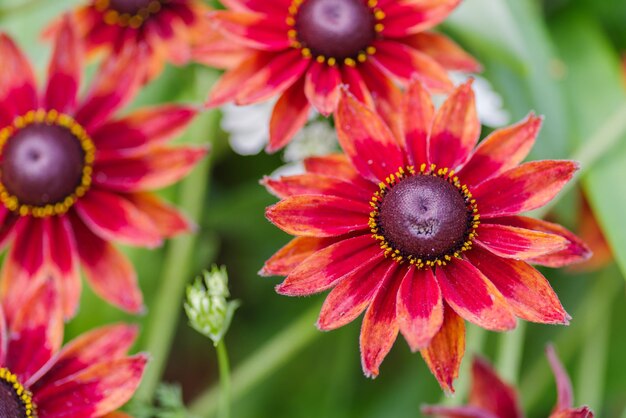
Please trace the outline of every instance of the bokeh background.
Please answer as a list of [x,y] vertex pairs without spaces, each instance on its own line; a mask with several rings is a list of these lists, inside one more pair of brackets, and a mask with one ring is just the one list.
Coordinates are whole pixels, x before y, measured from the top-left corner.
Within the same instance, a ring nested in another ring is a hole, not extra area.
[[[590,213],[581,210],[583,192],[612,250],[612,259],[595,269],[544,270],[573,319],[569,328],[530,324],[509,335],[484,332],[469,326],[465,367],[474,351],[491,359],[510,382],[518,384],[527,417],[547,417],[556,398],[555,384],[543,352],[546,344],[553,341],[575,384],[576,405],[589,404],[599,417],[626,418],[626,309],[624,286],[626,271],[626,88],[620,57],[626,53],[626,0],[466,0],[440,28],[469,50],[485,66],[482,75],[502,99],[502,108],[514,123],[532,110],[546,117],[531,159],[574,158],[584,164],[576,183],[549,210],[535,214],[557,220],[575,231],[588,224]],[[228,266],[232,296],[242,302],[226,338],[233,369],[233,416],[237,418],[290,417],[419,417],[422,403],[463,403],[459,395],[446,399],[421,359],[400,338],[381,367],[381,375],[374,381],[365,378],[361,372],[358,348],[359,321],[327,334],[316,331],[313,325],[323,297],[289,298],[277,295],[272,288],[281,278],[261,278],[256,274],[268,257],[289,239],[264,219],[264,208],[276,201],[259,184],[260,178],[287,164],[282,154],[239,155],[229,146],[229,133],[220,128],[221,111],[211,111],[198,118],[181,141],[212,144],[212,155],[186,181],[161,193],[184,208],[200,225],[196,235],[178,238],[155,250],[125,249],[137,267],[148,310],[144,316],[130,317],[105,304],[85,287],[79,315],[67,325],[66,340],[97,325],[122,320],[139,323],[144,331],[135,349],[143,350],[171,337],[158,328],[168,320],[177,323],[170,352],[153,353],[156,362],[165,356],[163,381],[181,384],[184,401],[190,403],[217,382],[217,366],[213,344],[187,326],[182,307],[183,285],[214,262]],[[81,2],[77,0],[0,0],[0,29],[14,36],[43,76],[51,46],[40,37],[49,20]],[[193,64],[183,68],[170,68],[144,89],[131,107],[168,102],[201,103],[219,73]],[[162,295],[181,294],[180,302],[154,319]],[[193,410],[208,418],[214,411],[215,391]],[[458,383],[459,392],[466,392],[468,374],[467,369]],[[259,128],[247,133],[259,140]],[[314,133],[308,139],[316,150]],[[237,122],[226,125],[236,130]],[[483,136],[491,131],[485,126]]]

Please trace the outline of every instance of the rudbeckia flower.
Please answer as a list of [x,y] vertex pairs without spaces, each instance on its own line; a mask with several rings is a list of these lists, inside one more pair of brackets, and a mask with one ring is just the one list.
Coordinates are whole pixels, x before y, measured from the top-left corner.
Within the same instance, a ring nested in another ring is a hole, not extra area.
[[36,289],[31,300],[20,307],[11,326],[7,326],[0,306],[0,415],[5,418],[47,418],[74,417],[95,418],[99,417],[116,418],[127,417],[112,412],[130,399],[139,384],[148,359],[144,353],[128,357],[127,353],[135,339],[138,330],[133,326],[121,324],[107,326],[93,330],[80,336],[61,347],[63,338],[63,319],[59,299],[52,283],[49,279]]
[[403,134],[398,138],[376,113],[361,103],[348,92],[343,91],[335,118],[339,141],[346,154],[306,159],[306,174],[264,181],[269,190],[283,200],[267,209],[266,217],[279,228],[297,237],[266,262],[261,274],[288,276],[276,289],[281,294],[295,296],[314,294],[332,288],[323,305],[317,325],[322,330],[332,330],[351,322],[366,310],[359,338],[364,374],[374,377],[400,331],[413,351],[419,350],[444,389],[450,392],[464,351],[464,319],[489,330],[504,331],[516,327],[516,317],[540,323],[567,324],[569,317],[545,277],[528,263],[560,266],[585,259],[589,252],[581,241],[561,226],[518,214],[544,206],[572,177],[578,165],[570,161],[539,161],[520,164],[532,147],[542,119],[533,115],[516,125],[496,130],[476,147],[480,131],[471,81],[457,88],[436,113],[427,91],[416,81],[409,86],[400,115]]
[[144,58],[150,62],[148,75],[151,79],[160,72],[165,62],[181,65],[186,64],[192,57],[192,46],[200,37],[207,46],[203,52],[203,61],[213,66],[224,68],[230,65],[238,59],[238,52],[230,44],[225,42],[220,34],[214,30],[207,20],[206,15],[209,10],[200,0],[88,0],[87,4],[78,7],[73,13],[80,37],[85,40],[87,52],[102,51],[109,55],[118,54],[130,47],[146,47],[148,53]]
[[[472,384],[470,392],[468,405],[459,407],[435,406],[427,406],[421,409],[423,413],[443,418],[523,418],[516,390],[501,379],[486,360],[476,356],[472,364]],[[549,346],[546,350],[549,362],[555,377],[556,383],[558,400],[548,418],[593,418],[594,414],[587,406],[573,408],[573,392],[571,383],[566,371],[557,356],[553,347]]]
[[211,18],[227,37],[251,49],[246,59],[228,71],[214,87],[207,102],[207,106],[217,106],[233,100],[240,105],[255,103],[280,95],[272,113],[268,151],[275,151],[285,146],[293,136],[306,122],[311,105],[324,115],[329,115],[336,110],[341,83],[348,85],[353,95],[371,107],[375,104],[383,111],[391,111],[401,95],[395,83],[407,84],[413,76],[419,78],[433,91],[449,90],[453,87],[446,70],[476,71],[479,67],[476,61],[447,37],[429,30],[445,19],[461,0],[426,1],[354,0],[223,0],[229,11],[215,11]]
[[81,285],[78,267],[82,264],[86,276],[96,293],[111,303],[131,312],[142,310],[142,297],[132,265],[110,242],[114,240],[129,245],[155,247],[161,244],[164,238],[190,230],[190,223],[171,206],[147,191],[169,185],[186,175],[200,158],[206,154],[206,148],[168,146],[166,142],[186,127],[196,112],[193,108],[181,105],[166,105],[139,110],[121,119],[112,115],[133,97],[145,76],[141,56],[131,50],[103,64],[84,98],[77,98],[81,69],[80,42],[68,19],[59,30],[45,88],[38,92],[30,64],[8,36],[0,33],[0,60],[4,68],[0,76],[0,245],[11,245],[2,270],[2,297],[9,320],[41,278],[51,274],[57,277],[66,317],[73,316],[79,300]]

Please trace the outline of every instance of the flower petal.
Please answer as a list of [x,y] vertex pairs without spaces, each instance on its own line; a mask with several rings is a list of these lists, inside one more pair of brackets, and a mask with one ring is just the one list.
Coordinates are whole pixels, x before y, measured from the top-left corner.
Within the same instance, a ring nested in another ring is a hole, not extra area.
[[465,350],[465,324],[462,318],[456,314],[452,308],[444,303],[444,318],[443,323],[437,334],[433,338],[428,346],[420,352],[431,372],[436,378],[444,392],[449,393],[454,393],[453,382],[458,376],[460,366]]
[[103,238],[109,240],[116,240],[131,245],[154,247],[161,245],[162,238],[157,228],[147,215],[142,212],[127,199],[118,194],[96,189],[92,189],[76,203],[75,208],[81,219],[95,232]]
[[339,86],[341,82],[341,75],[336,66],[331,66],[317,62],[314,62],[306,73],[304,90],[308,99],[313,105],[322,115],[327,116],[334,112],[337,106],[339,98]]
[[283,148],[286,144],[290,142],[294,135],[302,129],[306,123],[310,112],[310,104],[304,92],[304,78],[297,81],[282,94],[275,105],[271,116],[270,125],[270,136],[269,143],[266,149],[269,152],[274,152]]
[[269,259],[265,263],[259,274],[263,276],[287,276],[305,260],[314,253],[336,242],[335,238],[298,237],[296,237],[278,251]]
[[358,201],[369,201],[372,196],[372,191],[365,189],[356,184],[333,177],[309,173],[305,174],[289,176],[278,179],[273,179],[267,176],[262,180],[262,184],[265,185],[269,192],[280,198],[285,198],[290,196],[308,194],[330,195],[352,199]]
[[428,139],[434,118],[435,110],[430,95],[425,89],[420,81],[414,80],[409,85],[407,92],[404,96],[403,109],[403,129],[406,143],[406,147],[410,162],[413,165],[418,166],[424,163],[428,164]]
[[22,115],[29,111],[37,108],[38,102],[35,78],[32,68],[28,60],[8,35],[0,33],[0,61],[2,64],[2,71],[0,71],[0,124],[3,126],[10,124],[15,116]]
[[469,403],[473,406],[492,412],[496,417],[519,418],[523,418],[515,389],[502,381],[495,371],[487,361],[479,357],[475,357],[472,366],[472,383],[469,398]]
[[110,190],[122,192],[130,192],[150,190],[162,188],[177,182],[188,174],[193,168],[208,152],[208,147],[193,147],[189,146],[173,147],[160,146],[133,156],[118,156],[97,160],[94,166],[93,182],[96,184]]
[[283,50],[289,48],[291,43],[287,34],[289,27],[284,20],[272,15],[264,15],[252,13],[217,10],[211,12],[208,18],[217,28],[221,32],[238,42],[250,48],[265,50],[270,51]]
[[531,113],[525,120],[511,126],[497,130],[492,133],[479,144],[471,158],[458,174],[465,184],[477,185],[483,181],[497,176],[505,171],[515,167],[522,162],[532,148],[541,126],[542,118]]
[[555,324],[568,324],[570,317],[563,308],[557,296],[544,276],[538,271],[525,262],[497,257],[485,250],[477,247],[467,252],[467,257],[495,286],[502,294],[506,300],[512,312],[518,317],[528,321]]
[[546,353],[552,370],[555,377],[557,388],[557,403],[555,406],[555,411],[568,409],[573,407],[573,390],[571,382],[566,370],[560,361],[553,346],[549,344],[546,348]]
[[184,233],[193,231],[198,228],[192,221],[188,219],[173,206],[157,196],[150,193],[135,193],[127,196],[128,200],[134,204],[138,210],[147,216],[154,224],[162,237],[172,237]]
[[349,160],[344,154],[331,154],[329,155],[308,157],[303,161],[306,171],[310,173],[334,177],[348,181],[354,180],[361,177]]
[[85,226],[81,220],[74,216],[71,220],[74,231],[76,235],[77,242],[89,243],[89,245],[78,245],[78,252],[87,279],[97,294],[108,302],[128,312],[139,313],[143,311],[143,300],[141,291],[138,286],[136,274],[132,265],[125,256],[110,244],[94,234]]
[[141,149],[166,142],[177,136],[185,130],[198,111],[193,107],[181,105],[166,104],[135,111],[126,117],[115,121],[108,122],[97,129],[91,136],[98,151],[108,150]]
[[368,224],[370,208],[367,203],[345,198],[333,196],[310,195],[290,196],[267,209],[265,214],[268,220],[287,233],[294,235],[322,237],[339,235],[359,230],[365,230],[369,228]]
[[579,167],[577,163],[570,161],[545,160],[526,163],[509,170],[494,178],[487,180],[476,187],[472,192],[478,204],[481,218],[489,218],[507,215],[512,215],[538,208],[544,205],[554,198],[563,187],[573,176],[575,172]]
[[533,218],[521,216],[510,216],[506,217],[489,219],[489,223],[496,223],[534,230],[558,235],[568,240],[568,244],[566,248],[560,251],[537,257],[526,261],[550,267],[561,267],[587,260],[591,255],[591,251],[583,241],[575,235],[563,227],[557,224]]
[[332,287],[348,275],[364,269],[366,266],[370,266],[383,258],[383,253],[373,239],[368,235],[362,235],[356,237],[345,239],[324,247],[308,257],[299,265],[293,269],[282,283],[275,288],[278,293],[291,296],[300,296],[318,293]]
[[367,377],[375,378],[379,373],[379,367],[392,347],[397,337],[399,330],[396,311],[396,303],[399,286],[403,279],[396,265],[393,272],[386,275],[373,300],[367,310],[363,320],[360,335],[360,346],[362,366],[364,373]]
[[32,400],[36,403],[39,415],[48,417],[79,416],[102,416],[117,409],[131,398],[139,384],[148,359],[146,355],[140,354],[132,357],[100,362],[71,376],[57,384],[44,387],[35,394]]
[[497,289],[481,272],[468,261],[454,258],[446,266],[436,269],[436,277],[441,288],[444,299],[457,313],[467,320],[489,330],[498,331],[503,331],[515,328],[516,324],[515,318],[501,293]]
[[378,40],[374,44],[377,52],[370,57],[378,66],[392,76],[404,83],[407,83],[414,78],[418,79],[424,83],[430,90],[441,92],[445,92],[451,90],[453,85],[449,78],[445,69],[433,59],[427,55],[402,43],[391,41]]
[[421,32],[402,39],[402,42],[407,44],[432,58],[447,70],[454,70],[468,72],[480,72],[481,66],[474,58],[448,37],[439,33],[429,32]]
[[350,94],[344,91],[341,96],[337,112],[335,116],[338,139],[341,146],[361,175],[370,180],[377,183],[396,171],[405,165],[402,152],[391,132],[380,117],[372,110],[367,107]]
[[391,4],[383,6],[386,16],[384,21],[385,27],[383,32],[386,36],[397,37],[426,30],[432,28],[442,21],[460,4],[461,0],[420,0],[418,1],[388,2]]
[[456,170],[467,161],[479,138],[481,128],[476,109],[474,93],[472,89],[472,79],[457,88],[448,98],[437,112],[435,117],[429,142],[429,153],[430,163],[434,163],[440,168],[447,168]]
[[105,60],[97,72],[87,96],[76,112],[75,119],[89,132],[95,131],[97,127],[106,122],[115,111],[129,102],[135,95],[146,78],[148,61],[146,57],[147,53],[144,48],[124,48],[120,54]]
[[82,66],[82,51],[78,36],[68,16],[65,16],[62,20],[56,33],[56,37],[53,54],[48,71],[48,82],[45,95],[45,105],[47,109],[54,109],[60,112],[69,112],[73,111],[76,103],[76,98],[80,85],[80,81]]
[[380,260],[376,263],[369,264],[363,268],[358,268],[344,278],[327,296],[321,310],[317,325],[320,330],[325,331],[335,329],[347,324],[357,318],[367,307],[375,296],[377,291],[387,278],[395,273],[398,265],[396,262],[384,259]]
[[426,415],[434,415],[443,418],[504,418],[495,415],[490,412],[480,408],[472,406],[467,406],[451,407],[435,405],[428,405],[421,408],[422,413]]
[[579,408],[572,408],[564,410],[559,410],[552,413],[548,418],[593,418],[594,416],[593,411],[588,407],[584,406]]
[[559,251],[567,247],[569,241],[563,237],[559,235],[528,229],[504,225],[481,223],[477,230],[478,235],[476,242],[500,257],[520,259],[525,260]]
[[440,288],[431,269],[417,269],[412,265],[406,272],[397,296],[397,311],[400,330],[413,352],[426,348],[442,326],[444,317],[443,312],[443,301]]

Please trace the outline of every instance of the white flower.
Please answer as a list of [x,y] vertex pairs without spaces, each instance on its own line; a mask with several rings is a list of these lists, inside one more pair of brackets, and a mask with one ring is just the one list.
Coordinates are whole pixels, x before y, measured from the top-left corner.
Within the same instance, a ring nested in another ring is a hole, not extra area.
[[239,106],[232,104],[227,104],[222,107],[222,117],[221,126],[223,130],[229,133],[229,141],[232,148],[235,152],[241,155],[251,155],[259,153],[267,144],[269,137],[269,123],[274,103],[272,100],[267,102],[259,103],[246,106]]

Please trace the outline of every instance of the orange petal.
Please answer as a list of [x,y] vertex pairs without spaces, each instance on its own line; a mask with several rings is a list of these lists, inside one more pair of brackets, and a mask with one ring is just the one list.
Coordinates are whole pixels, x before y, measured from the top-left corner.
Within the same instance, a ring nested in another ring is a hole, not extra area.
[[302,129],[306,123],[310,112],[310,105],[308,100],[304,93],[304,79],[302,78],[297,81],[282,94],[275,105],[271,116],[270,125],[270,136],[269,143],[267,147],[267,152],[274,152],[279,150],[289,143],[296,133]]
[[290,196],[308,194],[330,195],[352,199],[358,201],[370,201],[373,191],[365,189],[356,184],[333,177],[308,173],[306,174],[289,176],[278,179],[274,179],[267,177],[261,181],[271,193],[280,198],[285,198]]
[[447,36],[432,32],[423,32],[415,34],[403,39],[402,41],[434,59],[438,63],[447,70],[455,70],[469,72],[480,72],[481,66],[475,59]]
[[310,256],[316,252],[336,242],[335,238],[298,237],[297,237],[296,237],[278,251],[269,259],[265,263],[259,274],[263,276],[287,276],[299,265]]
[[556,252],[567,247],[569,241],[565,238],[559,235],[529,229],[521,228],[505,225],[481,223],[477,231],[478,235],[476,242],[498,256],[502,257],[526,260]]

